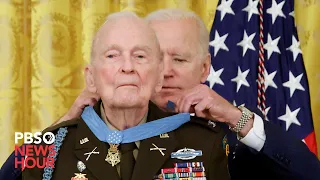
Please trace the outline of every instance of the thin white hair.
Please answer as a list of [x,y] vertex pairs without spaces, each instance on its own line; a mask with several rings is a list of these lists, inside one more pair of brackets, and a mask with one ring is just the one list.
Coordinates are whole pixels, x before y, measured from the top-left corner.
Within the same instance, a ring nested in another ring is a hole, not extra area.
[[119,12],[113,13],[107,16],[105,21],[104,24],[111,20],[116,20],[120,18],[125,18],[123,17],[129,18],[140,19],[137,14],[131,11],[123,11]]
[[202,52],[200,53],[205,57],[209,52],[208,53],[209,41],[209,33],[205,25],[205,24],[199,16],[195,13],[191,11],[188,11],[180,9],[161,9],[148,14],[145,18],[149,24],[155,21],[161,21],[178,20],[191,19],[195,21],[198,27],[199,33],[199,48]]
[[94,51],[96,45],[99,40],[99,31],[103,25],[104,25],[110,21],[115,21],[122,18],[128,18],[137,19],[141,19],[136,13],[129,11],[123,11],[119,12],[113,13],[107,16],[103,24],[102,24],[97,32],[94,37],[92,41],[91,50],[91,62],[93,61],[95,53],[95,49]]

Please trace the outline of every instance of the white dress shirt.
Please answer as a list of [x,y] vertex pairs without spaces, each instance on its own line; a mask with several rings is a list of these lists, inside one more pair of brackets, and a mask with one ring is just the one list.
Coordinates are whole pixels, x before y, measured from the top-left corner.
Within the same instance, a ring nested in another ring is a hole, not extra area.
[[249,147],[250,147],[258,151],[259,151],[263,148],[266,138],[266,136],[264,128],[264,123],[261,117],[256,114],[254,115],[253,126],[246,136],[239,140],[241,142]]

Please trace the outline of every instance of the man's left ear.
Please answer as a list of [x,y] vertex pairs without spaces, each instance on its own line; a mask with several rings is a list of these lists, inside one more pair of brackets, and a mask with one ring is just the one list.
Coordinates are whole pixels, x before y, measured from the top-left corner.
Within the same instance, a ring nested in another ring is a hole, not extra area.
[[93,74],[91,73],[93,73],[92,70],[93,72],[92,68],[93,69],[92,65],[87,65],[85,68],[85,72],[86,88],[87,88],[89,92],[96,93],[97,91],[97,89],[94,82]]
[[201,83],[205,83],[210,73],[211,61],[211,57],[210,53],[208,53],[205,58],[203,62],[202,63],[201,78]]

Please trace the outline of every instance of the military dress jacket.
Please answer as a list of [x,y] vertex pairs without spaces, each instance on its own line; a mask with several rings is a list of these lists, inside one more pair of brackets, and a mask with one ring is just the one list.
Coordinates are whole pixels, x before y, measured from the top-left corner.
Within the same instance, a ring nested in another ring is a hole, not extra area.
[[[167,138],[156,136],[140,141],[140,146],[134,169],[132,176],[132,180],[151,180],[161,173],[161,169],[166,168],[174,168],[174,163],[193,162],[203,162],[205,173],[207,180],[221,180],[230,179],[227,164],[228,162],[223,145],[223,139],[225,135],[225,131],[217,124],[207,123],[210,121],[192,116],[190,121],[184,124],[177,129],[168,133]],[[67,121],[45,130],[44,132],[52,132],[56,134],[58,129],[62,127],[67,127],[68,132],[58,153],[52,178],[54,180],[70,180],[76,173],[80,173],[77,167],[78,161],[84,162],[86,169],[82,172],[90,180],[120,180],[116,167],[112,167],[109,163],[105,161],[108,152],[109,144],[98,140],[85,123],[83,119],[79,118]],[[202,156],[198,156],[193,159],[187,160],[183,160],[175,158],[171,158],[171,153],[185,148],[188,148],[202,151]],[[173,113],[164,112],[150,101],[147,122],[173,115]],[[43,175],[43,169],[38,169],[25,169],[22,174],[23,180],[41,180]],[[101,116],[100,107],[100,103],[95,104],[94,108],[97,114]],[[154,148],[153,144],[160,148],[165,148],[163,156],[159,150],[150,150],[150,148]],[[84,154],[94,150],[100,154],[93,154],[86,160],[88,156]],[[84,143],[79,142],[87,137],[88,142]]]

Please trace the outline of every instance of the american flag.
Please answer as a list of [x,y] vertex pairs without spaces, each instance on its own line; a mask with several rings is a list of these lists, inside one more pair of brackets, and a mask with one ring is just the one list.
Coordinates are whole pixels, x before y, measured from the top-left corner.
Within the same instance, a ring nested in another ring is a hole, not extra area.
[[[300,139],[304,141],[312,152],[317,154],[317,149],[310,104],[310,99],[307,75],[305,70],[302,53],[295,23],[294,4],[294,0],[220,0],[218,5],[214,23],[210,33],[210,44],[209,49],[212,56],[212,65],[209,76],[207,80],[209,86],[214,90],[236,106],[243,105],[250,107],[259,106],[265,113],[266,119],[282,127],[284,131],[289,131],[293,133]],[[258,96],[258,82],[264,82],[265,89],[262,85]],[[258,99],[262,103],[258,106]],[[263,88],[266,92],[263,96]],[[261,76],[259,81],[259,71]]]

